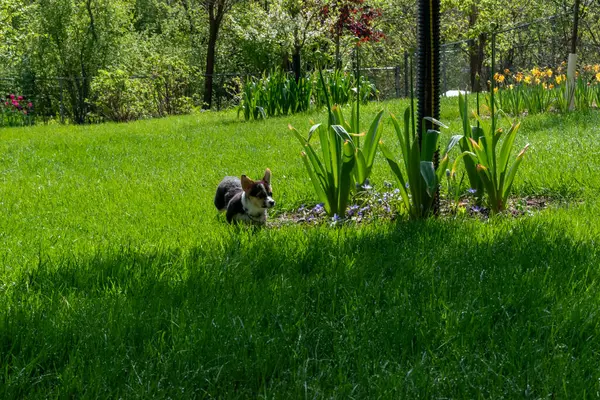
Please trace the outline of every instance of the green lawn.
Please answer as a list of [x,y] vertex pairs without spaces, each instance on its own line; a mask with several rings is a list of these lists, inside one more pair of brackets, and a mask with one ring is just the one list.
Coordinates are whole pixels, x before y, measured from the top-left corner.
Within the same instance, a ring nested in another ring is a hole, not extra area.
[[[299,156],[300,146],[287,129],[288,122],[307,133],[310,118],[324,122],[324,113],[245,123],[229,111],[118,125],[52,126],[0,130],[0,398],[313,398],[598,398],[600,391],[600,168],[600,113],[526,117],[515,146],[532,145],[514,186],[515,196],[542,195],[555,200],[549,208],[521,218],[500,216],[487,220],[447,217],[421,222],[382,222],[337,228],[299,225],[253,231],[229,227],[212,206],[215,187],[223,176],[245,174],[257,178],[270,166],[278,212],[317,202]],[[441,119],[460,131],[456,101],[444,101]],[[380,155],[372,175],[375,186],[394,179]],[[391,102],[382,104],[399,116],[406,103]],[[360,120],[366,123],[382,105],[368,106]],[[384,141],[395,143],[391,126],[386,123]]]

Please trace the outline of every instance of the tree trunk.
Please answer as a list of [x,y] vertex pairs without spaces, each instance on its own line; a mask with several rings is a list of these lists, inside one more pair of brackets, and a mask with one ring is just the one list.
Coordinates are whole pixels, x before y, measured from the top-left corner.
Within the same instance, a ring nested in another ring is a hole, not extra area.
[[213,82],[213,78],[215,62],[215,53],[219,27],[218,20],[209,20],[209,35],[207,52],[205,76],[205,83],[203,103],[202,108],[205,109],[210,109],[212,104]]
[[294,52],[292,56],[292,67],[294,72],[296,83],[298,83],[300,79],[301,75],[301,47],[297,46],[294,46]]
[[340,52],[340,34],[341,33],[337,32],[335,38],[335,69],[340,70],[342,66],[342,64]]
[[479,77],[481,76],[482,72],[484,57],[484,52],[486,41],[486,37],[485,33],[481,33],[478,38],[470,43],[469,55],[470,69],[470,83],[472,92],[479,92],[482,90],[480,81]]
[[[480,33],[477,40],[472,40],[469,45],[470,82],[472,92],[481,92],[481,85],[478,76],[481,76],[481,72],[483,64],[485,43],[486,38],[484,33]],[[479,11],[476,5],[473,3],[468,17],[470,29],[474,27],[477,23],[479,15]]]
[[579,12],[580,0],[575,0],[574,11],[574,15],[573,26],[571,42],[571,52],[572,54],[576,54],[578,35],[579,16]]

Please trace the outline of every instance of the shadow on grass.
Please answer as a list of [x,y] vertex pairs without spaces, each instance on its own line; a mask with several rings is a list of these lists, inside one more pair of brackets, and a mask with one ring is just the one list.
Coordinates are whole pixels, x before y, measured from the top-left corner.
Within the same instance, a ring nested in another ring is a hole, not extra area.
[[523,220],[519,222],[497,221],[491,223],[434,221],[363,227],[359,229],[264,230],[253,234],[241,232],[186,252],[166,249],[147,254],[124,248],[99,253],[92,257],[43,261],[37,269],[24,275],[7,294],[0,327],[0,364],[5,372],[0,378],[6,398],[38,395],[132,397],[258,397],[332,397],[423,396],[490,397],[522,395],[526,389],[536,396],[577,393],[598,379],[598,318],[597,311],[598,251],[591,240],[574,240],[558,221]]

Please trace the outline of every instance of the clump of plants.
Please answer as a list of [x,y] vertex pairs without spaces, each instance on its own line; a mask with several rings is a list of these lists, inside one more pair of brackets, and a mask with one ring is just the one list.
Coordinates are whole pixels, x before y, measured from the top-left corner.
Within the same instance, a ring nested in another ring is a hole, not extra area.
[[357,97],[362,103],[366,103],[377,95],[377,89],[366,77],[360,76],[360,85],[352,74],[339,70],[322,73],[324,83],[320,82],[319,72],[317,72],[301,77],[297,82],[294,76],[279,69],[266,73],[260,78],[250,77],[242,84],[238,109],[238,115],[243,115],[245,120],[254,120],[287,115],[307,111],[313,107],[318,109],[327,105],[326,95],[332,104],[344,105],[355,102]]
[[34,110],[32,102],[19,95],[9,94],[6,97],[4,102],[0,106],[0,126],[11,127],[33,125],[34,121],[33,112]]
[[[474,111],[473,115],[477,122],[476,126],[471,126],[468,114],[467,96],[459,95],[459,106],[463,129],[463,137],[460,144],[462,148],[469,157],[465,159],[465,167],[471,187],[475,191],[476,197],[480,200],[487,193],[487,202],[493,214],[506,210],[507,202],[516,174],[529,146],[529,143],[521,150],[511,163],[511,155],[520,125],[518,121],[512,121],[509,129],[498,128],[498,118],[492,106],[491,118],[486,122]],[[455,167],[451,173],[455,175]]]
[[[437,190],[441,183],[449,162],[449,153],[456,144],[463,138],[458,134],[451,138],[445,149],[437,167],[433,164],[434,153],[438,148],[440,131],[426,128],[426,120],[440,127],[447,127],[440,122],[432,118],[426,117],[422,123],[422,128],[418,136],[415,129],[413,112],[408,107],[404,114],[404,129],[393,115],[392,120],[401,151],[402,163],[397,162],[394,154],[385,144],[380,144],[383,154],[399,183],[399,188],[403,205],[408,214],[412,218],[425,218],[433,214],[433,204]],[[455,166],[460,157],[454,162]],[[464,152],[461,157],[468,154]]]
[[514,72],[508,69],[494,74],[493,79],[495,95],[495,106],[512,115],[517,116],[525,112],[529,114],[537,114],[553,110],[561,112],[569,111],[572,97],[576,110],[585,111],[600,105],[600,64],[581,66],[577,72],[574,82],[570,84],[565,73],[566,64],[564,62],[555,69],[535,67],[530,70],[525,70]]
[[[383,110],[379,112],[372,122],[369,129],[366,133],[360,133],[359,125],[358,108],[349,123],[344,117],[339,105],[331,106],[328,93],[325,91],[326,102],[328,111],[328,118],[327,125],[316,124],[311,127],[306,138],[293,127],[289,126],[295,136],[303,147],[301,157],[304,163],[318,198],[329,216],[345,217],[351,191],[356,190],[367,185],[382,132],[381,120],[383,115]],[[321,158],[310,141],[317,134],[321,150]],[[327,86],[321,70],[319,72],[320,80],[323,87]],[[361,146],[360,137],[365,138]]]

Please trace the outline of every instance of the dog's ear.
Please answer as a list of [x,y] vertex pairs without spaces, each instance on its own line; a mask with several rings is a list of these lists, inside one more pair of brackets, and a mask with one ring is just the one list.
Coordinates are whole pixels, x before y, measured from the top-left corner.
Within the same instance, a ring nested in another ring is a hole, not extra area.
[[241,178],[242,189],[247,192],[251,188],[254,183],[254,181],[249,178],[245,175],[242,175]]
[[271,172],[269,168],[268,167],[265,171],[265,172],[264,176],[262,180],[268,184],[269,185],[270,185],[271,177]]

